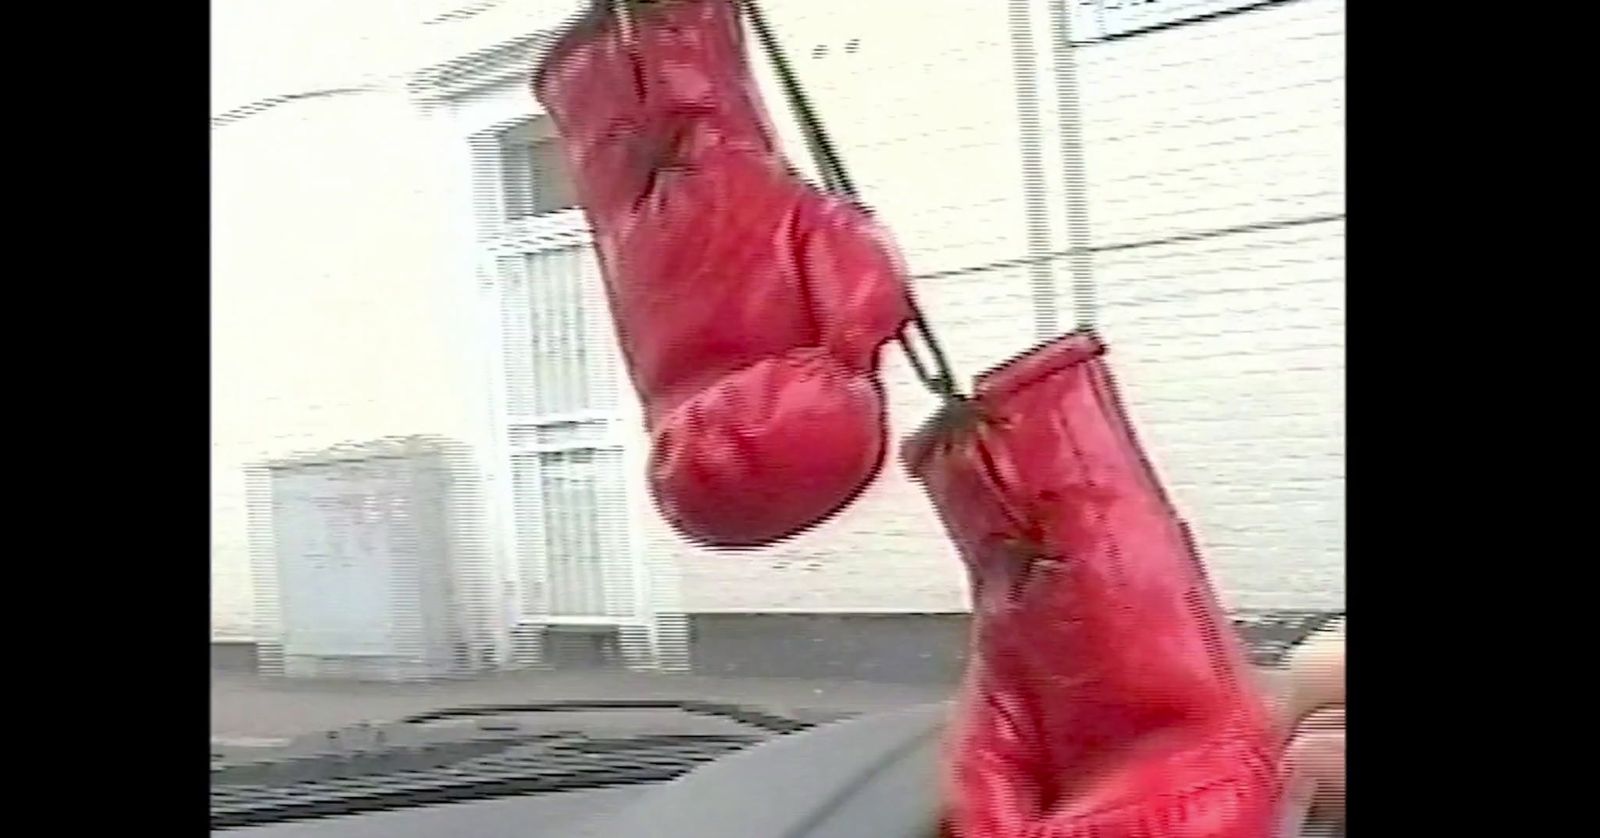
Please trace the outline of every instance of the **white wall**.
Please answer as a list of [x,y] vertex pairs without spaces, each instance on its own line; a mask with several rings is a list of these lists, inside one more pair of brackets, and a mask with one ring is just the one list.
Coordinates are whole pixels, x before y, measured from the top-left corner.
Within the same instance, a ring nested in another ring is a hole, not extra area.
[[[436,22],[437,15],[466,4],[451,0],[340,0],[230,0],[212,3],[212,114],[237,116],[248,105],[271,105],[212,129],[212,634],[219,638],[253,638],[253,599],[246,527],[244,466],[272,457],[394,435],[437,434],[465,444],[478,457],[487,448],[489,375],[467,246],[472,232],[470,162],[464,137],[451,135],[451,121],[417,105],[404,86],[416,69],[552,23],[560,13],[518,2],[457,22]],[[366,91],[286,101],[282,97],[350,87]]]
[[418,141],[421,123],[406,100],[378,94],[305,101],[215,131],[213,145],[212,428],[213,450],[213,631],[221,636],[249,631],[250,593],[244,523],[244,465],[269,457],[393,435],[438,434],[466,442],[477,432],[472,411],[482,400],[481,378],[467,378],[474,366],[451,321],[466,299],[450,286],[463,279],[445,249],[449,218],[428,200],[432,161]]
[[[512,3],[456,24],[420,24],[450,3],[339,5],[234,3],[219,24],[219,112],[258,97],[361,81],[381,92],[294,102],[213,131],[214,634],[247,634],[250,621],[240,466],[261,456],[393,433],[481,434],[485,372],[476,353],[462,249],[468,171],[443,130],[398,91],[410,70],[545,27],[576,2]],[[1328,607],[1343,603],[1343,224],[1331,223],[1101,254],[1095,263],[1104,326],[1141,431],[1201,538],[1228,600],[1251,607]],[[1094,243],[1128,243],[1174,233],[1343,211],[1343,0],[1301,0],[1273,10],[1081,49]],[[1019,143],[1005,5],[988,0],[923,0],[910,15],[898,3],[770,0],[765,4],[866,196],[890,225],[919,275],[1024,256]],[[646,524],[655,547],[677,563],[687,611],[960,611],[965,595],[959,566],[925,501],[891,460],[878,484],[834,522],[768,551],[731,555],[686,546],[655,519]],[[919,297],[966,377],[1034,343],[1027,271],[1014,268],[918,282]],[[888,354],[894,439],[901,438],[933,410],[894,348]],[[1058,163],[1049,137],[1054,246],[1063,247]],[[781,98],[770,91],[769,106],[787,129]],[[1054,95],[1046,78],[1042,91],[1048,124]]]
[[1344,0],[1301,0],[1281,7],[1085,49],[1082,71],[1091,221],[1096,244],[1124,243],[1274,222],[1306,222],[1273,230],[1101,254],[1095,265],[1104,328],[1114,343],[1116,363],[1147,445],[1196,531],[1218,584],[1236,606],[1267,608],[1339,608],[1344,601]]
[[[1155,461],[1193,524],[1226,599],[1237,607],[1336,608],[1343,603],[1343,225],[1326,223],[1194,243],[1099,254],[1094,263],[1105,331],[1131,408]],[[1343,211],[1343,0],[1304,0],[1271,10],[1080,49],[1093,244],[1102,245]],[[892,227],[916,273],[945,271],[1025,256],[1020,155],[1006,5],[986,0],[938,0],[917,4],[917,12],[857,4],[845,15],[832,3],[769,2],[770,12],[865,194]],[[689,611],[791,610],[795,611],[962,610],[965,593],[959,565],[922,497],[892,462],[877,485],[835,521],[766,552],[730,555],[679,545]],[[918,283],[917,291],[962,375],[972,375],[1035,343],[1027,270],[1012,268]],[[932,411],[893,346],[888,351],[895,439],[916,426]],[[1054,248],[1066,247],[1060,165],[1054,132],[1045,134]],[[1040,35],[1042,118],[1052,127],[1056,116],[1047,39]],[[1072,300],[1064,267],[1057,274],[1062,324],[1072,322]],[[783,122],[781,99],[769,84],[768,102]]]

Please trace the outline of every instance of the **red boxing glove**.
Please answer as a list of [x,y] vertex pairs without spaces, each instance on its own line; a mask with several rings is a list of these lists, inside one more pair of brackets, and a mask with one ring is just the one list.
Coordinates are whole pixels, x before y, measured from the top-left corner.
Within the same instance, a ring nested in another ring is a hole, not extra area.
[[878,374],[879,350],[910,318],[904,268],[884,231],[859,207],[817,192],[791,173],[778,150],[745,56],[743,30],[730,0],[667,0],[635,7],[627,32],[609,12],[596,9],[567,29],[535,75],[534,94],[548,109],[565,143],[578,192],[594,234],[619,341],[652,434],[649,481],[662,514],[683,533],[711,546],[759,546],[796,533],[840,510],[878,474],[886,448],[885,400]]
[[911,474],[923,483],[968,568],[974,599],[974,652],[953,740],[949,825],[959,838],[1271,838],[1280,790],[1277,747],[1265,702],[1254,691],[1241,648],[1217,602],[1184,525],[1166,498],[1123,414],[1095,337],[1069,334],[980,377],[973,399],[954,405],[905,445]]

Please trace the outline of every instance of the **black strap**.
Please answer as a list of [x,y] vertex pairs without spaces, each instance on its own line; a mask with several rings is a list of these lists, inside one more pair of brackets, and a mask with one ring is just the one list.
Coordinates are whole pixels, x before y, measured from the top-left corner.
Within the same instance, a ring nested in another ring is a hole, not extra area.
[[[755,0],[739,0],[752,28],[771,62],[786,98],[796,117],[826,189],[860,204],[860,196],[837,151],[830,140],[769,24]],[[906,332],[902,330],[898,338],[917,377],[934,394],[946,399],[962,398],[945,354],[909,288],[907,294],[911,312],[911,325],[927,348],[932,365],[925,362],[913,348]]]
[[740,0],[742,5],[756,35],[773,66],[787,100],[799,123],[806,142],[821,175],[824,186],[828,191],[843,195],[853,200],[859,200],[859,193],[849,176],[837,151],[823,128],[819,119],[764,14],[754,0]]

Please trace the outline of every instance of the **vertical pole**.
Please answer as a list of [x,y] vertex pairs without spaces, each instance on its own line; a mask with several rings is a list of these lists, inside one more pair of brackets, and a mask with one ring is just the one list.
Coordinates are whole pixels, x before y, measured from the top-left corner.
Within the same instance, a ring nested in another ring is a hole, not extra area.
[[1009,18],[1013,67],[1020,139],[1026,254],[1036,337],[1043,340],[1053,337],[1059,330],[1058,307],[1050,249],[1051,236],[1047,219],[1047,191],[1044,179],[1044,159],[1038,83],[1039,72],[1032,32],[1032,0],[1009,0]]
[[1076,48],[1072,39],[1072,15],[1068,0],[1050,0],[1052,40],[1058,102],[1058,128],[1065,197],[1068,265],[1076,326],[1081,331],[1093,331],[1097,322],[1097,290],[1094,279],[1089,220],[1088,191],[1084,158],[1083,127],[1076,62]]

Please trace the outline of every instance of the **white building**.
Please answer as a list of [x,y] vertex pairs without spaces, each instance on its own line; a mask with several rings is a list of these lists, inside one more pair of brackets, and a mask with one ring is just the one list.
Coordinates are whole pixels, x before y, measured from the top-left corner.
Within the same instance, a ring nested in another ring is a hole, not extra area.
[[[799,538],[757,553],[724,554],[683,543],[660,522],[643,494],[638,409],[619,367],[582,220],[554,177],[555,147],[526,82],[532,62],[579,0],[340,0],[236,0],[213,4],[213,639],[263,640],[251,570],[246,469],[291,454],[394,437],[435,436],[459,444],[481,508],[476,624],[501,659],[544,626],[624,627],[640,665],[681,663],[683,619],[712,646],[741,615],[775,615],[772,632],[821,625],[827,615],[960,614],[966,600],[961,570],[927,503],[894,465],[846,514]],[[1147,446],[1193,524],[1229,605],[1252,611],[1343,609],[1344,0],[1074,2],[1074,73],[1059,73],[1048,2],[767,0],[764,4],[863,192],[894,232],[916,275],[919,298],[965,378],[1074,322],[1073,266],[1088,267],[1100,323]],[[1068,189],[1058,118],[1061,85],[1076,76],[1086,187]],[[887,363],[896,440],[933,410],[893,346]],[[1043,214],[1031,228],[1023,172],[1029,159],[1043,175]],[[1018,90],[1032,85],[1038,107],[1036,132]],[[1028,259],[1086,244],[1085,258]],[[790,128],[781,98],[769,83],[768,107]],[[802,164],[804,147],[791,129],[787,146]]]

